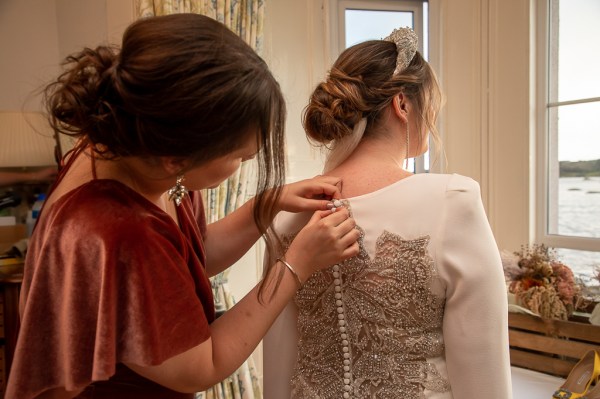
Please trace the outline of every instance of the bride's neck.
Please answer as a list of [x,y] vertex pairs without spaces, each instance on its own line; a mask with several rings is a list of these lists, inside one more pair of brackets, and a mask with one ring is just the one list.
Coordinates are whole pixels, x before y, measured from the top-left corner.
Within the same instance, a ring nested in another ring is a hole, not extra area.
[[412,174],[403,168],[405,150],[401,145],[393,143],[389,140],[364,139],[357,147],[350,156],[339,165],[326,174],[342,178],[343,184],[342,196],[351,197],[368,193],[380,189]]
[[371,138],[364,138],[358,145],[351,155],[333,170],[341,168],[352,167],[357,166],[361,168],[373,169],[381,171],[384,170],[394,170],[403,169],[403,165],[406,153],[406,149],[395,140],[384,138],[377,139]]

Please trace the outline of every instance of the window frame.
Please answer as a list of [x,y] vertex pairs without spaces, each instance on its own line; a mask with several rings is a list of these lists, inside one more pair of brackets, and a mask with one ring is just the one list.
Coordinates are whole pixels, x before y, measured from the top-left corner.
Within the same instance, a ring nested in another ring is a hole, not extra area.
[[[535,236],[535,241],[551,247],[594,252],[600,252],[600,238],[570,236],[550,233],[551,219],[551,195],[557,195],[559,171],[558,166],[558,130],[556,126],[552,126],[552,121],[550,120],[551,108],[596,101],[600,101],[600,98],[574,100],[558,102],[550,102],[550,95],[551,86],[550,79],[550,52],[551,0],[537,1],[536,52],[536,88],[537,139],[536,148],[537,168],[536,188],[537,194],[535,204],[536,209]],[[554,186],[550,183],[552,178],[557,182]]]
[[[334,62],[342,51],[346,48],[345,15],[346,10],[399,11],[397,12],[413,12],[413,29],[419,38],[418,50],[421,54],[425,54],[424,49],[424,31],[425,27],[424,18],[424,3],[429,3],[424,0],[328,0],[329,16],[329,23],[330,49],[329,47],[330,66]],[[425,165],[425,155],[414,158],[415,173],[425,173],[431,170],[431,164],[426,170]],[[434,144],[430,142],[430,147]]]
[[[345,37],[345,10],[352,10],[390,11],[407,12],[413,12],[413,29],[419,38],[423,38],[423,1],[419,0],[329,0],[331,4],[330,9],[336,11],[332,13],[335,20],[335,31],[336,35],[332,37],[331,43],[333,43],[332,49],[335,60],[342,50],[346,48]],[[422,54],[423,51],[423,44],[421,39],[418,49]]]

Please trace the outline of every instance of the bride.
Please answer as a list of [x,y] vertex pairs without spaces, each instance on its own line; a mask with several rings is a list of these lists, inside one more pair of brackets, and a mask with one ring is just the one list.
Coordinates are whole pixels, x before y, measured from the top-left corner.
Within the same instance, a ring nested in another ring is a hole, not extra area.
[[[327,78],[314,90],[304,116],[304,127],[311,140],[330,149],[323,173],[343,179],[342,195],[345,199],[331,206],[345,206],[353,216],[361,233],[359,255],[315,274],[308,278],[264,340],[264,399],[414,398],[511,399],[506,293],[499,253],[482,205],[478,183],[470,178],[454,174],[411,174],[402,167],[406,159],[421,155],[428,150],[429,131],[436,140],[435,122],[441,103],[441,94],[434,72],[417,50],[417,37],[409,28],[396,29],[387,39],[357,44],[343,52],[333,66]],[[276,231],[285,246],[308,220],[309,214],[282,214],[276,224]]]

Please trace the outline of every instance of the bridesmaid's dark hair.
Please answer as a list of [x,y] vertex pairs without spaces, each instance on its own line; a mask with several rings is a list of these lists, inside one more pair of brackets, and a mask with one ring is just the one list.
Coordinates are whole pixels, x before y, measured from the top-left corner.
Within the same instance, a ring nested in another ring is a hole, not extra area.
[[128,156],[148,157],[171,156],[191,160],[195,166],[239,149],[258,129],[259,161],[256,205],[254,209],[254,218],[261,232],[265,233],[275,212],[274,205],[280,194],[285,179],[284,142],[285,102],[279,86],[263,59],[240,38],[222,24],[208,17],[196,14],[177,14],[137,20],[126,29],[120,49],[108,46],[90,47],[68,57],[63,64],[64,72],[45,89],[45,101],[55,132],[78,138],[86,145],[90,144],[100,157],[113,158]]

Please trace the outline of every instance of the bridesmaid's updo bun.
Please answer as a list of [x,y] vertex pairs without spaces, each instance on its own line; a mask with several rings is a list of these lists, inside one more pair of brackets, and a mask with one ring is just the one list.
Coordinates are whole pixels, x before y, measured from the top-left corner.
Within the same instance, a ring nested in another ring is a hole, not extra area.
[[92,49],[88,48],[67,58],[64,64],[64,71],[45,91],[45,101],[54,131],[83,139],[104,156],[113,158],[131,156],[150,158],[166,156],[192,160],[192,164],[199,164],[232,152],[246,143],[249,136],[258,133],[257,143],[261,149],[259,162],[274,166],[275,171],[267,179],[281,179],[284,159],[277,149],[282,145],[284,136],[285,104],[280,88],[263,59],[235,33],[219,22],[203,15],[182,13],[136,20],[125,30],[121,46],[117,48],[102,46]]
[[91,143],[101,143],[111,148],[120,147],[115,141],[116,136],[111,128],[115,123],[116,105],[122,101],[119,92],[117,73],[118,49],[108,46],[99,46],[94,49],[86,48],[80,52],[67,57],[63,64],[66,70],[57,80],[47,87],[45,94],[46,103],[49,110],[53,127],[62,133],[76,137],[81,136],[84,131]]

